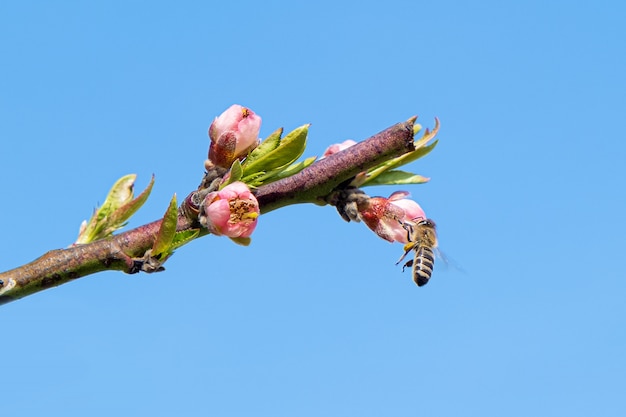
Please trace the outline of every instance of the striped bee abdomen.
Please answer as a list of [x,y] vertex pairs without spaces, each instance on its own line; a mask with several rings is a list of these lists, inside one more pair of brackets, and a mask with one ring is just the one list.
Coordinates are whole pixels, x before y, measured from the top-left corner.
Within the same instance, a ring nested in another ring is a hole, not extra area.
[[415,250],[415,257],[413,261],[413,270],[412,268],[414,282],[419,286],[427,284],[432,275],[434,264],[434,255],[433,251],[430,247],[423,245],[419,245]]

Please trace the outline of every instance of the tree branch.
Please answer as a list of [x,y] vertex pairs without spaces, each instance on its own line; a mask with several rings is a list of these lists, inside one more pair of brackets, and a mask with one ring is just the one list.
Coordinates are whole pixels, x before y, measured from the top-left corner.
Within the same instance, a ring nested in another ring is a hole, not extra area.
[[399,123],[351,147],[319,161],[297,174],[259,188],[255,194],[263,213],[288,205],[305,202],[321,204],[327,195],[340,184],[361,172],[373,167],[387,160],[415,150],[413,139],[413,126],[415,119],[413,118],[404,123]]
[[[87,244],[75,246],[65,249],[52,250],[28,264],[0,273],[0,304],[4,304],[37,292],[60,285],[75,279],[106,270],[119,270],[130,274],[139,272],[141,268],[141,259],[153,245],[161,224],[161,219],[123,233]],[[345,150],[318,161],[295,175],[258,188],[255,192],[262,214],[292,204],[307,202],[323,204],[325,198],[338,186],[356,175],[389,159],[414,151],[413,132],[414,117],[406,122],[397,124]],[[177,231],[192,229],[198,225],[194,220],[181,213],[178,218]]]

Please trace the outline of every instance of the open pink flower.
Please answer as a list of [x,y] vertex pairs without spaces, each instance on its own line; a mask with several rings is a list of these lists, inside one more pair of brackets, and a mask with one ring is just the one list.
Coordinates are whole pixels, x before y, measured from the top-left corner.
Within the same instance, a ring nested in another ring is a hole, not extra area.
[[212,234],[219,235],[224,235],[233,238],[246,238],[250,236],[256,227],[258,218],[260,212],[258,202],[245,183],[241,182],[235,182],[228,185],[219,191],[209,193],[204,200],[204,218],[202,222]]
[[341,151],[347,148],[356,144],[357,143],[353,140],[348,139],[348,140],[338,144],[334,144],[328,147],[325,151],[322,157],[323,158],[329,156],[333,154]]
[[215,118],[209,129],[209,136],[211,140],[208,157],[214,164],[225,168],[229,168],[234,160],[240,158],[244,157],[260,143],[258,137],[261,124],[261,118],[249,109],[238,105],[233,105],[219,116]]
[[399,191],[392,194],[389,198],[379,197],[370,198],[363,206],[358,207],[360,216],[366,225],[380,237],[391,242],[395,241],[403,243],[408,243],[407,231],[403,227],[402,222],[409,222],[421,218],[425,219],[426,217],[424,212],[417,202],[406,198],[410,193],[403,191]]

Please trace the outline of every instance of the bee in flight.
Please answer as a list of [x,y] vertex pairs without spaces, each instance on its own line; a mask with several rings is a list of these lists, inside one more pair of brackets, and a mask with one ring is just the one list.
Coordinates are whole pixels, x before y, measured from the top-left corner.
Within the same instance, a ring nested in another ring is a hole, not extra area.
[[427,219],[421,219],[415,223],[413,222],[402,222],[402,226],[407,232],[408,243],[404,247],[405,252],[395,265],[399,264],[407,255],[412,249],[415,253],[413,259],[406,262],[403,266],[403,272],[406,267],[412,267],[412,274],[414,282],[419,286],[426,285],[431,277],[433,270],[435,253],[437,242],[436,227],[434,221]]

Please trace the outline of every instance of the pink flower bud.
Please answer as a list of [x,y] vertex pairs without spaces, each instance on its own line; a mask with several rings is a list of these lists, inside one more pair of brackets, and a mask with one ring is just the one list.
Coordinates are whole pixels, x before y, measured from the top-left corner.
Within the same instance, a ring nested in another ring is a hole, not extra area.
[[235,182],[228,185],[219,191],[209,193],[205,198],[203,206],[204,208],[204,216],[200,221],[212,234],[219,235],[223,235],[233,238],[245,238],[250,236],[254,230],[257,224],[257,220],[260,212],[258,202],[245,183],[241,182]]
[[395,241],[403,243],[408,243],[407,231],[403,226],[403,222],[412,221],[419,218],[426,218],[425,213],[417,202],[405,198],[410,194],[404,191],[400,191],[392,194],[389,198],[377,197],[370,198],[368,201],[358,208],[361,218],[368,227],[380,237],[391,242]]
[[242,159],[253,149],[260,143],[258,137],[261,124],[261,118],[249,109],[238,105],[233,105],[219,116],[215,118],[209,129],[209,136],[211,140],[208,157],[216,165],[226,168],[230,168],[231,164],[237,159]]
[[349,139],[339,144],[334,144],[328,147],[325,151],[322,157],[323,158],[329,156],[333,154],[341,151],[347,148],[356,144],[356,142],[352,140]]

